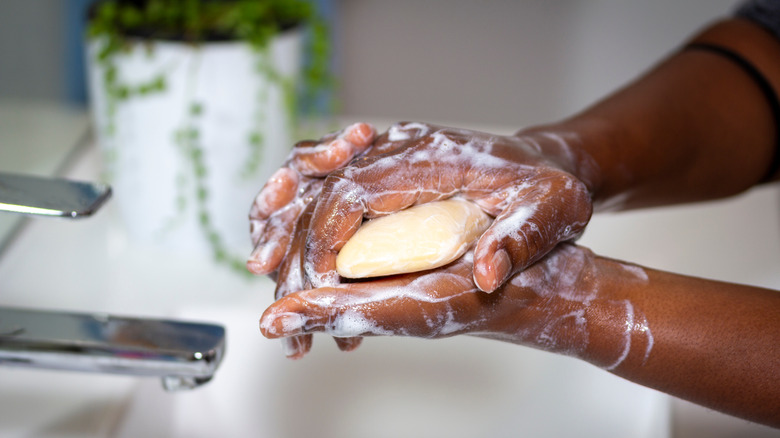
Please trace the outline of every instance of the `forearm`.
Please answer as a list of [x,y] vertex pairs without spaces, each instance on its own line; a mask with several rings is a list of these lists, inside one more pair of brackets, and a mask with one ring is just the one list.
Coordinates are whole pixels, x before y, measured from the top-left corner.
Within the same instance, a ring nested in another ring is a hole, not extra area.
[[[629,380],[717,410],[772,425],[780,426],[780,354],[780,292],[695,278],[646,269],[647,282],[621,283],[618,276],[603,278],[603,291],[586,312],[589,328],[589,342],[583,358]],[[608,259],[596,258],[601,270],[613,270],[622,265]],[[627,312],[614,303],[625,303],[632,311]]]
[[780,292],[712,281],[661,272],[597,256],[588,249],[563,243],[539,262],[517,274],[491,295],[479,291],[473,281],[471,252],[443,268],[292,293],[278,300],[262,315],[260,327],[265,335],[272,338],[326,331],[338,337],[376,335],[397,335],[435,338],[467,334],[519,344],[576,357],[635,382],[727,413],[780,427],[780,348]]
[[[572,171],[582,176],[590,188],[597,208],[635,208],[711,199],[735,194],[752,186],[764,177],[775,153],[777,129],[768,100],[756,82],[744,69],[725,57],[707,51],[688,50],[676,52],[650,72],[582,112],[562,122],[524,131],[525,135],[554,131],[572,140],[579,164]],[[690,40],[722,45],[738,53],[756,67],[776,90],[780,90],[780,42],[760,28],[746,21],[734,19],[717,24]]]

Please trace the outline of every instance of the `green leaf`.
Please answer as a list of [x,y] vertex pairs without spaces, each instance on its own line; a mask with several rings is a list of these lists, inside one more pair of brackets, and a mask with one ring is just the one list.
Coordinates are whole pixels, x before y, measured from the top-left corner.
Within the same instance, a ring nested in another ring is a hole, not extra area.
[[196,116],[201,115],[203,111],[203,107],[201,103],[195,102],[190,105],[190,113],[191,115]]

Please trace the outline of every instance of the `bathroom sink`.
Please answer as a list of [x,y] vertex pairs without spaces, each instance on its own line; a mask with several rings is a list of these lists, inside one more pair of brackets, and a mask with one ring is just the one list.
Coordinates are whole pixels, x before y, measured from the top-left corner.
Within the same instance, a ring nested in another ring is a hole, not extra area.
[[580,361],[494,341],[465,337],[437,341],[390,338],[369,338],[355,352],[341,353],[326,335],[316,336],[313,350],[304,358],[295,362],[284,358],[278,341],[265,340],[258,332],[257,320],[265,304],[258,298],[257,306],[191,309],[180,315],[185,318],[220,320],[226,327],[228,349],[220,371],[208,385],[187,393],[161,394],[158,382],[140,381],[114,436],[124,438],[144,436],[189,437],[366,437],[513,437],[520,436],[549,437],[573,436],[584,437],[622,436],[629,437],[666,437],[668,426],[668,396],[630,383]]

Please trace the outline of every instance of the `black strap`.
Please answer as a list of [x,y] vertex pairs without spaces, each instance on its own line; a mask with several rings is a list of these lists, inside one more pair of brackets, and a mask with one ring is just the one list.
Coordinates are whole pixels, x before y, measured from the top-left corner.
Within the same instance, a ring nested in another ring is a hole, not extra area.
[[742,68],[757,84],[769,103],[775,125],[776,139],[775,150],[771,164],[767,172],[760,181],[761,183],[770,181],[780,169],[780,102],[777,94],[770,83],[756,67],[743,57],[737,53],[724,47],[716,45],[704,43],[694,43],[685,47],[685,50],[700,50],[712,52],[720,55],[730,60]]

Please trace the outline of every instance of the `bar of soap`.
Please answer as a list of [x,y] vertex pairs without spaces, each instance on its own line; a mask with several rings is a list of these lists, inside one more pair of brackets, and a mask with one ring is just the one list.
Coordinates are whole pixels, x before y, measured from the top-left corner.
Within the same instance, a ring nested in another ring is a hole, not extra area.
[[448,264],[463,255],[472,244],[489,226],[492,220],[480,207],[469,201],[461,199],[449,199],[415,206],[390,215],[365,222],[339,252],[336,261],[337,272],[342,276],[348,278],[365,278],[415,272],[431,269]]

